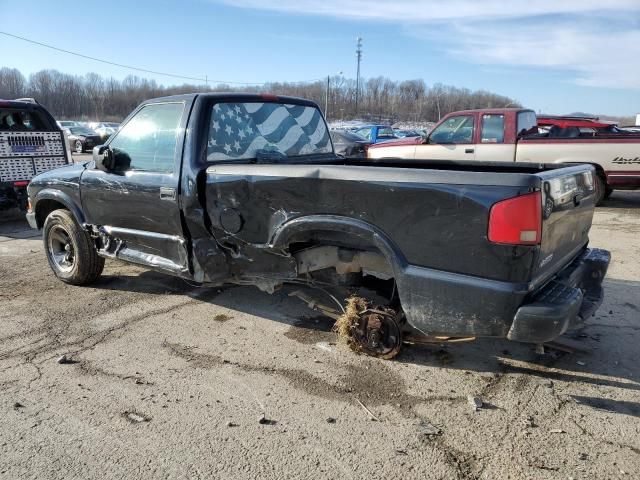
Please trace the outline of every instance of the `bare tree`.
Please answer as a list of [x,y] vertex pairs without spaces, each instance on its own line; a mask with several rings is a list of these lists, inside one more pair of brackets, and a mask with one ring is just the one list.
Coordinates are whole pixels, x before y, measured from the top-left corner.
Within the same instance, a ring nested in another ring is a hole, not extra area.
[[[61,119],[110,120],[121,120],[140,103],[148,98],[193,92],[220,91],[253,93],[264,92],[308,98],[323,105],[327,93],[325,81],[306,83],[275,82],[260,86],[237,87],[228,85],[207,86],[186,84],[174,86],[159,86],[155,81],[129,75],[121,81],[111,78],[104,78],[94,72],[81,77],[62,73],[55,70],[43,70],[30,75],[28,82],[18,70],[4,67],[0,71],[0,98],[15,98],[27,95],[34,97],[51,111],[53,115]],[[379,121],[409,120],[414,121],[436,121],[451,111],[474,108],[517,106],[517,102],[510,98],[485,91],[477,91],[439,84],[429,87],[420,79],[397,82],[385,77],[376,77],[361,81],[360,98],[360,115],[363,119]],[[334,75],[330,80],[328,119],[349,119],[355,116],[355,80]]]

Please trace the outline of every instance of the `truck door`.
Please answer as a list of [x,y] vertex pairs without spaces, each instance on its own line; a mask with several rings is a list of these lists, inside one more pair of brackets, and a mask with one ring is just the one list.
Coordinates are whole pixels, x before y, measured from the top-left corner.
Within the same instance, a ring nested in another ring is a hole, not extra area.
[[113,154],[125,159],[130,164],[123,171],[106,172],[90,166],[81,176],[81,197],[87,223],[98,227],[105,241],[104,253],[162,270],[178,274],[187,270],[187,255],[181,222],[178,191],[180,174],[181,140],[180,132],[186,120],[184,101],[143,105],[107,143]]
[[433,130],[428,138],[428,143],[424,145],[416,146],[415,159],[440,160],[475,160],[474,131],[475,119],[473,114],[465,114],[450,117]]
[[475,147],[475,159],[482,161],[515,161],[515,138],[506,138],[505,131],[505,114],[492,113],[480,115],[479,138]]

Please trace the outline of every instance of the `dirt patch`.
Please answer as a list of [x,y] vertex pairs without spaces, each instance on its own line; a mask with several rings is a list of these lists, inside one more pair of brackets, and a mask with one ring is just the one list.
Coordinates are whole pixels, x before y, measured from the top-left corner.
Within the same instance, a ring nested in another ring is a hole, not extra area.
[[284,334],[285,337],[303,344],[314,344],[320,342],[332,342],[336,341],[336,336],[331,330],[335,320],[325,316],[320,315],[318,316],[303,316],[290,327]]
[[187,361],[194,367],[208,369],[229,365],[247,372],[259,372],[277,375],[287,380],[293,387],[311,395],[331,400],[349,401],[353,398],[357,398],[370,406],[391,405],[412,416],[412,410],[416,405],[432,401],[444,401],[458,403],[466,401],[463,397],[453,396],[431,396],[425,397],[409,394],[404,379],[383,363],[375,359],[364,358],[357,364],[349,364],[332,368],[336,373],[334,382],[319,377],[304,369],[286,369],[264,366],[259,366],[228,360],[218,355],[197,352],[195,348],[165,341],[162,346],[169,349],[172,354]]
[[225,314],[218,314],[213,317],[213,319],[214,321],[222,323],[226,322],[232,319],[233,317],[229,315]]

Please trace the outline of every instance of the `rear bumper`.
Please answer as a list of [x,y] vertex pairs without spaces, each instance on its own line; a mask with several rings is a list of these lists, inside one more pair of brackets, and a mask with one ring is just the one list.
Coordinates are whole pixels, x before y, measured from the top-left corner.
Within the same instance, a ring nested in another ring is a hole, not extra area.
[[552,340],[561,335],[567,330],[578,326],[595,312],[602,302],[603,294],[602,282],[605,276],[610,260],[610,254],[607,250],[595,249],[588,249],[577,258],[544,287],[529,301],[523,305],[517,310],[507,337],[511,340],[530,343],[542,343]]

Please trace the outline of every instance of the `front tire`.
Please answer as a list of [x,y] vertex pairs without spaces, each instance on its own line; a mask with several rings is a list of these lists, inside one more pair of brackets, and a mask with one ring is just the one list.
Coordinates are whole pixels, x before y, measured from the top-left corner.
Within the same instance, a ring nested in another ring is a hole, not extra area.
[[607,192],[608,188],[604,179],[599,175],[595,175],[595,194],[596,196],[595,201],[595,205],[597,206],[601,205],[603,201],[607,196],[606,192]]
[[102,273],[104,266],[104,258],[98,256],[94,245],[89,235],[76,221],[70,211],[63,209],[58,209],[50,213],[45,220],[43,231],[43,238],[46,256],[50,266],[56,276],[65,283],[76,285],[85,285],[94,282]]
[[74,147],[75,153],[82,154],[84,150],[82,142],[80,140],[76,140],[74,144]]

